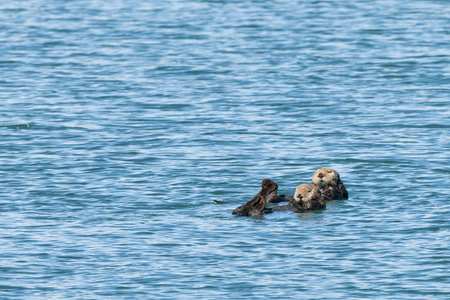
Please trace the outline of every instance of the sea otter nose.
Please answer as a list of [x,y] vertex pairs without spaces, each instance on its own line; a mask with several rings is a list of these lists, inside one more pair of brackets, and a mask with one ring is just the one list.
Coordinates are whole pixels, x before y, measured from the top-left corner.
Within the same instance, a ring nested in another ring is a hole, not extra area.
[[322,173],[319,173],[318,177],[321,179],[324,177]]

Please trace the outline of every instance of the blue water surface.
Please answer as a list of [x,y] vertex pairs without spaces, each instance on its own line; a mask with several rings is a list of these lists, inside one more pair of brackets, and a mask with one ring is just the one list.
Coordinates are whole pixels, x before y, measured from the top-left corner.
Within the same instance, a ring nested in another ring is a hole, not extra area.
[[[0,231],[0,299],[450,299],[450,135],[450,4],[445,0],[303,1],[216,0],[106,1],[21,0],[0,3]],[[310,182],[314,171],[323,165],[338,170],[350,196],[349,200],[329,202],[325,211],[297,214],[286,210],[255,218],[232,216],[232,209],[250,200],[259,190],[263,177],[278,182],[280,194],[293,194],[297,185]],[[219,206],[214,200],[228,202]]]

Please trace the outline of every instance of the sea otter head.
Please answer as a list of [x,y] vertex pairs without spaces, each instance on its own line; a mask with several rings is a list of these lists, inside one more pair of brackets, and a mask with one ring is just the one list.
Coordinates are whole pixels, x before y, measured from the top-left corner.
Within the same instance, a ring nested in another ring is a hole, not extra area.
[[313,176],[312,182],[320,188],[324,188],[324,187],[337,184],[340,178],[338,172],[330,168],[323,167],[316,170]]
[[294,198],[297,203],[305,203],[310,202],[314,200],[317,200],[320,195],[318,188],[313,184],[300,184],[296,189],[295,193]]

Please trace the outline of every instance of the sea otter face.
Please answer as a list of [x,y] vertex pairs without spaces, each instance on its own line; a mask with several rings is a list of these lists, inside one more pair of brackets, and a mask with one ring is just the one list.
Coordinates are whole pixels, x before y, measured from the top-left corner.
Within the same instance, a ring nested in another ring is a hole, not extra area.
[[336,185],[339,179],[339,173],[334,170],[330,168],[322,167],[324,168],[320,168],[314,173],[313,177],[312,182],[320,188],[323,188],[330,185]]
[[319,195],[319,191],[317,187],[315,185],[311,184],[300,184],[296,189],[295,193],[294,198],[296,202],[309,202],[313,200],[316,200]]

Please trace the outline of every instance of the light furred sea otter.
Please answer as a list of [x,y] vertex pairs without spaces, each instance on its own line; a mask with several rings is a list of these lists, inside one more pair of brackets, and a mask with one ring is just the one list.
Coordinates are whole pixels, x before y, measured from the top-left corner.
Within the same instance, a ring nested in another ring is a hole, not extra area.
[[319,191],[323,196],[325,200],[337,200],[348,199],[348,193],[343,183],[340,178],[340,176],[338,172],[330,168],[323,167],[316,170],[313,176],[311,184],[316,185]]
[[[348,199],[348,193],[342,181],[338,172],[330,168],[324,167],[317,169],[313,175],[312,184],[316,185],[320,192],[326,201],[333,200],[339,200]],[[294,196],[286,195],[277,195],[276,192],[271,195],[267,198],[267,203],[291,202],[294,200]]]

